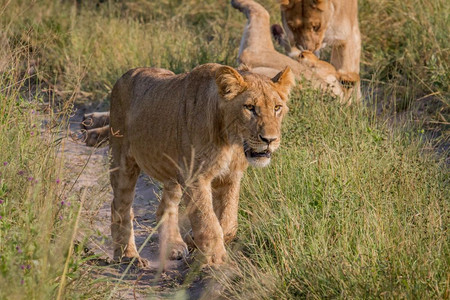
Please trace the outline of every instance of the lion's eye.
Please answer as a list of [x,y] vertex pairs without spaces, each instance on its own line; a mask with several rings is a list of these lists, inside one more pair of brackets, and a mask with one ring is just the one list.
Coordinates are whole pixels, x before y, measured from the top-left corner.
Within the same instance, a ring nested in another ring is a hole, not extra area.
[[280,105],[276,105],[274,109],[275,111],[276,112],[282,111],[281,110],[282,106]]
[[316,25],[315,25],[312,27],[315,32],[319,31],[320,27],[320,24]]
[[244,108],[252,112],[256,111],[255,110],[255,109],[254,105],[247,104],[243,106],[245,107]]

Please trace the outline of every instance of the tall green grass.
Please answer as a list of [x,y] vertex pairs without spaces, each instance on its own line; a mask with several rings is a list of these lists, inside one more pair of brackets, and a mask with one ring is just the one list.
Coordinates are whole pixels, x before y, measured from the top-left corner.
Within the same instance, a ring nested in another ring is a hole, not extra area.
[[411,298],[418,299],[445,298],[448,292],[449,249],[448,228],[449,207],[448,168],[438,159],[424,155],[418,134],[414,132],[393,131],[385,125],[378,124],[372,113],[362,108],[343,108],[318,96],[299,92],[291,100],[289,116],[285,125],[283,146],[268,169],[250,169],[245,177],[241,194],[241,205],[239,237],[247,260],[237,257],[236,262],[239,267],[238,276],[229,278],[224,282],[232,299],[260,298],[280,298],[284,299],[305,298],[323,299],[328,298]]
[[[420,118],[428,117],[433,122],[448,122],[450,92],[449,88],[450,76],[448,71],[450,66],[450,44],[447,31],[450,26],[450,6],[446,0],[428,1],[419,0],[397,1],[375,0],[373,1],[359,1],[359,18],[363,41],[362,62],[361,66],[365,78],[377,82],[382,88],[384,95],[390,96],[385,103],[398,112],[412,108],[416,110],[425,110],[425,114],[421,113]],[[437,112],[447,115],[438,116]]]
[[[43,67],[36,65],[37,56],[27,44],[19,43],[11,37],[3,39],[0,55],[0,291],[0,299],[54,299],[85,297],[91,298],[94,294],[91,289],[95,283],[87,272],[88,268],[83,265],[86,259],[82,245],[84,241],[79,239],[75,240],[75,235],[79,229],[78,223],[82,206],[81,195],[72,191],[73,185],[67,177],[64,159],[61,149],[67,132],[67,120],[72,111],[74,91],[61,101],[46,84],[40,81],[36,68]],[[96,292],[103,291],[99,286]],[[76,241],[81,247],[75,247]],[[12,29],[6,25],[7,30]]]
[[[417,126],[394,128],[367,108],[343,107],[323,96],[307,90],[297,91],[290,100],[290,112],[284,126],[283,142],[269,169],[249,169],[242,185],[239,240],[231,254],[237,258],[237,276],[222,279],[230,296],[242,298],[448,298],[449,241],[448,236],[448,167],[439,161],[449,155],[444,148],[437,157],[422,135],[422,126],[432,124],[448,143],[449,78],[449,5],[446,0],[428,1],[415,0],[387,1],[360,1],[359,18],[363,37],[362,76],[367,86],[374,91],[367,101],[395,108],[387,113],[406,112],[406,119],[411,120],[410,109],[419,109]],[[104,2],[84,1],[17,0],[0,2],[0,199],[0,298],[54,298],[64,277],[67,284],[64,295],[69,298],[102,296],[98,285],[89,277],[78,249],[68,252],[77,213],[78,193],[67,193],[72,206],[61,205],[63,172],[57,156],[60,126],[58,112],[65,116],[73,105],[108,102],[108,93],[118,77],[128,69],[140,66],[154,66],[168,68],[178,73],[187,71],[202,63],[217,62],[236,66],[236,58],[245,18],[226,1],[130,0]],[[271,13],[274,22],[280,22],[276,1],[261,1]],[[69,262],[67,273],[63,277],[65,261]]]
[[[234,21],[237,14],[228,3],[218,3],[214,1],[198,2],[193,1],[189,2],[163,1],[159,2],[143,1],[126,1],[122,4],[105,3],[98,5],[89,1],[83,1],[79,7],[72,2],[34,1],[32,5],[20,1],[6,6],[9,18],[17,14],[24,19],[20,22],[6,18],[2,21],[10,27],[10,37],[15,43],[25,45],[34,51],[40,62],[41,79],[50,84],[55,85],[58,93],[63,96],[76,89],[82,90],[79,100],[98,101],[104,100],[117,79],[130,68],[142,66],[155,66],[167,68],[177,73],[186,72],[198,65],[209,62],[236,64],[237,50],[243,23]],[[81,77],[81,85],[76,81]]]
[[77,258],[66,256],[74,229],[78,196],[64,193],[65,186],[61,161],[57,156],[59,132],[64,128],[54,122],[61,116],[52,112],[51,103],[46,102],[40,97],[28,93],[29,85],[33,78],[18,71],[20,63],[27,60],[28,52],[14,51],[11,55],[10,63],[4,66],[5,70],[0,76],[0,225],[0,299],[44,299],[53,298],[56,294],[66,260],[71,263],[65,276],[76,278]]

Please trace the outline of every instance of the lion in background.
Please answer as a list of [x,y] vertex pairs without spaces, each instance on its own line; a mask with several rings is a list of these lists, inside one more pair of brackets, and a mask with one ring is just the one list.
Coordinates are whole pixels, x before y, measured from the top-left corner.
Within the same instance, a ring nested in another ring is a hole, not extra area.
[[307,64],[300,60],[294,59],[277,51],[274,46],[272,40],[270,20],[270,16],[266,9],[258,3],[252,0],[231,0],[232,6],[245,14],[248,20],[243,33],[239,49],[238,62],[247,65],[253,72],[272,76],[281,70],[286,66],[289,66],[297,79],[301,82],[308,82],[315,88],[321,89],[329,92],[339,98],[341,103],[350,103],[351,94],[342,85],[334,69],[330,70],[327,65],[324,69],[321,64],[316,64],[314,70]]
[[[350,73],[346,72],[342,73],[336,70],[333,65],[325,61],[321,60],[312,52],[307,50],[303,50],[295,59],[309,67],[314,73],[321,73],[325,76],[332,74],[337,78],[346,90],[351,90],[360,79],[359,75],[355,73],[351,72]],[[280,36],[282,31],[281,27],[275,23],[271,28],[272,34],[276,40],[280,43],[280,45],[286,48],[286,50],[290,49],[290,46],[284,42]]]
[[177,75],[167,70],[155,68],[141,68],[130,70],[119,79],[112,89],[110,117],[111,180],[114,196],[111,208],[111,229],[114,245],[114,258],[118,260],[136,258],[142,266],[146,261],[139,257],[134,238],[132,205],[136,182],[141,170],[162,183],[164,187],[157,213],[161,258],[179,259],[187,255],[187,245],[181,236],[178,221],[178,207],[182,198],[188,205],[188,213],[195,245],[203,255],[205,263],[209,265],[222,264],[226,258],[225,242],[232,240],[236,233],[239,192],[241,178],[248,165],[262,167],[269,164],[272,154],[280,145],[282,120],[288,110],[286,104],[291,88],[295,85],[293,73],[287,68],[272,78],[253,73],[244,68],[239,70],[216,64],[207,64],[195,68],[191,72]]
[[354,73],[342,73],[338,71],[330,64],[325,61],[320,60],[315,54],[307,50],[303,50],[297,59],[301,61],[307,65],[313,70],[317,70],[318,72],[323,71],[330,73],[328,74],[333,74],[337,77],[344,88],[348,89],[352,89],[356,82],[359,82],[360,78],[358,74]]
[[108,141],[110,128],[109,125],[109,111],[107,112],[97,112],[86,114],[84,114],[83,119],[81,123],[81,131],[83,136],[83,140],[87,146],[99,146]]
[[348,80],[358,78],[357,82],[357,99],[361,98],[360,88],[358,83],[360,70],[361,38],[358,21],[358,5],[357,0],[279,0],[281,12],[281,19],[285,34],[281,34],[277,39],[285,49],[289,56],[295,59],[300,55],[303,50],[311,51],[318,56],[320,50],[328,45],[332,47],[330,63],[336,68],[337,73]]

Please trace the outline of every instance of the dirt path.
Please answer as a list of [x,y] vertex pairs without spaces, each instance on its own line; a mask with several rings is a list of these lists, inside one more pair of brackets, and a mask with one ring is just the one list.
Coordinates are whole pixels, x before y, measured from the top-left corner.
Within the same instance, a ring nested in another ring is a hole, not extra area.
[[[80,239],[87,235],[91,236],[88,243],[89,252],[98,255],[98,267],[93,268],[95,276],[115,282],[114,286],[113,299],[141,299],[148,298],[157,299],[171,297],[183,299],[200,299],[206,282],[189,272],[192,261],[185,261],[181,260],[168,262],[166,272],[161,272],[158,249],[158,235],[155,231],[156,223],[155,211],[159,203],[160,187],[145,174],[140,175],[137,183],[135,199],[133,205],[135,217],[134,228],[137,247],[140,248],[146,240],[148,240],[140,255],[150,262],[149,268],[139,269],[132,267],[124,274],[128,265],[121,265],[111,264],[112,254],[112,249],[110,233],[110,205],[112,194],[108,176],[108,147],[94,148],[85,146],[84,144],[69,137],[64,139],[62,148],[68,180],[67,185],[73,187],[73,192],[78,192],[87,187],[87,201],[83,215],[85,228],[81,230]],[[85,111],[79,109],[70,120],[70,130],[72,134],[80,133],[80,122]]]

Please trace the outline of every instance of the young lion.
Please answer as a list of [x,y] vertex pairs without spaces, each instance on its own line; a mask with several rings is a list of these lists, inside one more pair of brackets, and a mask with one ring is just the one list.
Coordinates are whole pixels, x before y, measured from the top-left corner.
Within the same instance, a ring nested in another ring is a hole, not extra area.
[[[361,38],[359,29],[357,0],[341,1],[343,0],[279,0],[280,4],[282,22],[286,35],[287,42],[282,40],[281,44],[289,44],[291,49],[288,50],[288,55],[295,58],[300,54],[301,50],[307,50],[318,54],[319,50],[327,45],[332,46],[331,63],[336,69],[338,73],[348,78],[352,78],[354,73],[359,76],[361,47]],[[359,83],[357,88],[358,98],[361,98]]]
[[248,21],[244,29],[240,45],[238,57],[238,61],[250,67],[253,72],[272,76],[288,65],[296,77],[301,81],[305,79],[311,83],[314,87],[329,91],[333,94],[339,97],[341,102],[347,102],[346,93],[336,76],[336,70],[330,72],[328,68],[322,69],[320,64],[313,70],[306,64],[302,61],[293,59],[275,50],[274,46],[272,42],[270,23],[270,15],[260,4],[252,0],[232,0],[231,3],[233,7],[239,10],[246,15]]
[[216,64],[205,64],[194,69],[189,73],[178,75],[164,69],[142,68],[130,70],[119,79],[112,90],[110,117],[110,146],[112,150],[111,173],[111,183],[114,193],[111,230],[114,243],[114,259],[137,258],[141,266],[146,264],[137,251],[134,238],[132,205],[136,181],[141,169],[164,184],[161,202],[157,210],[157,217],[160,223],[159,236],[161,254],[175,260],[186,255],[187,247],[180,234],[178,223],[178,206],[182,198],[189,203],[189,219],[192,227],[194,242],[209,265],[222,264],[226,257],[224,242],[231,240],[236,235],[238,202],[241,176],[249,164],[259,167],[268,165],[272,154],[280,144],[282,119],[288,110],[286,102],[295,78],[288,67],[273,78]]
[[341,73],[354,73],[359,74],[359,70],[361,46],[361,40],[358,22],[357,7],[357,0],[344,1],[336,0],[279,0],[281,7],[281,15],[283,27],[286,32],[288,41],[292,48],[288,56],[295,57],[299,55],[301,50],[308,50],[312,52],[316,52],[327,45],[332,45],[331,64]]

